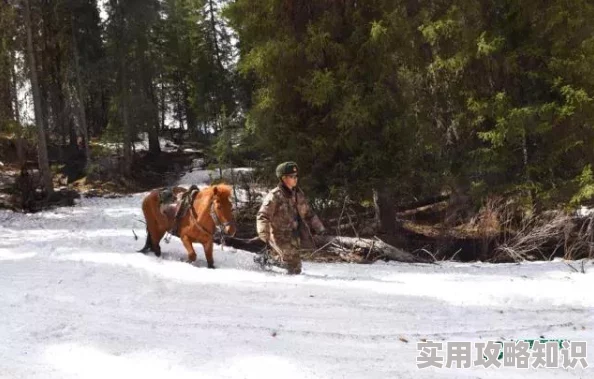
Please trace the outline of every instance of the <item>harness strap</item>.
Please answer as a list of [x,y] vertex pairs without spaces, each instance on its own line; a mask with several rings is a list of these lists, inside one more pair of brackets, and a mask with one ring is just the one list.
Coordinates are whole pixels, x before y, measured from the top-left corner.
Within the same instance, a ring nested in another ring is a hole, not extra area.
[[[194,224],[197,227],[202,231],[208,234],[209,236],[213,236],[215,232],[211,232],[206,229],[206,228],[199,224],[193,204],[192,203],[191,210],[191,217]],[[215,227],[216,229],[216,224]]]
[[221,246],[224,247],[225,245],[225,241],[223,237],[225,227],[232,224],[234,221],[221,222],[218,216],[215,211],[214,206],[214,200],[211,200],[210,206],[210,210],[209,214],[215,224],[215,230],[212,232],[206,229],[206,228],[199,224],[192,202],[191,207],[191,217],[194,225],[207,234],[214,237],[215,233],[218,231],[221,236],[220,241],[221,239]]

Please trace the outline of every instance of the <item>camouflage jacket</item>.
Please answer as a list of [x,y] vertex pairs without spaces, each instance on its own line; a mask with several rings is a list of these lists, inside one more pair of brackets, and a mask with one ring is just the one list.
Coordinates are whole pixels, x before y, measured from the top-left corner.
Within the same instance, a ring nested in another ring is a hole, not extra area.
[[257,214],[257,231],[260,238],[266,241],[270,239],[275,240],[280,236],[290,235],[298,230],[300,222],[304,223],[308,228],[312,228],[315,232],[320,233],[325,230],[323,225],[319,218],[312,211],[303,192],[298,187],[291,191],[280,183],[276,188],[272,189],[265,197],[261,206]]

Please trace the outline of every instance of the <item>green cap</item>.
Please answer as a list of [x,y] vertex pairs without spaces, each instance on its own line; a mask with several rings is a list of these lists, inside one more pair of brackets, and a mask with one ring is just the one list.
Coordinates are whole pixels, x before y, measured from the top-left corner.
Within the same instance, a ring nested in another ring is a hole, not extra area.
[[297,174],[298,172],[298,167],[296,163],[291,161],[287,162],[284,162],[278,165],[276,169],[276,176],[280,179],[282,176],[287,175]]

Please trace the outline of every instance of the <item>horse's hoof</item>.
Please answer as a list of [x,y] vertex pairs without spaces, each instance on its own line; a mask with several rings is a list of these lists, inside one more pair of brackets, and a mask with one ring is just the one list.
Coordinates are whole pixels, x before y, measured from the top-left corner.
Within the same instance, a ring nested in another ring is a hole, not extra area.
[[151,250],[150,247],[146,246],[145,247],[139,250],[136,251],[140,253],[146,254]]
[[208,269],[214,269],[217,268],[213,265],[215,264],[208,264]]
[[160,256],[161,258],[161,252],[155,252],[155,256],[159,258]]

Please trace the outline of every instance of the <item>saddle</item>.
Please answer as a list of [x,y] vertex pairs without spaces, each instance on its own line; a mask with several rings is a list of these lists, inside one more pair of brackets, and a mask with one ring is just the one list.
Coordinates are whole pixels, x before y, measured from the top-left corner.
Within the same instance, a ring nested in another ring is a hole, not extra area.
[[174,225],[171,234],[176,235],[179,221],[185,215],[192,205],[194,198],[199,192],[199,188],[195,185],[191,185],[187,191],[180,193],[176,196],[173,192],[172,188],[165,188],[160,190],[158,194],[159,198],[159,205],[161,213],[166,216],[170,220],[174,220]]

